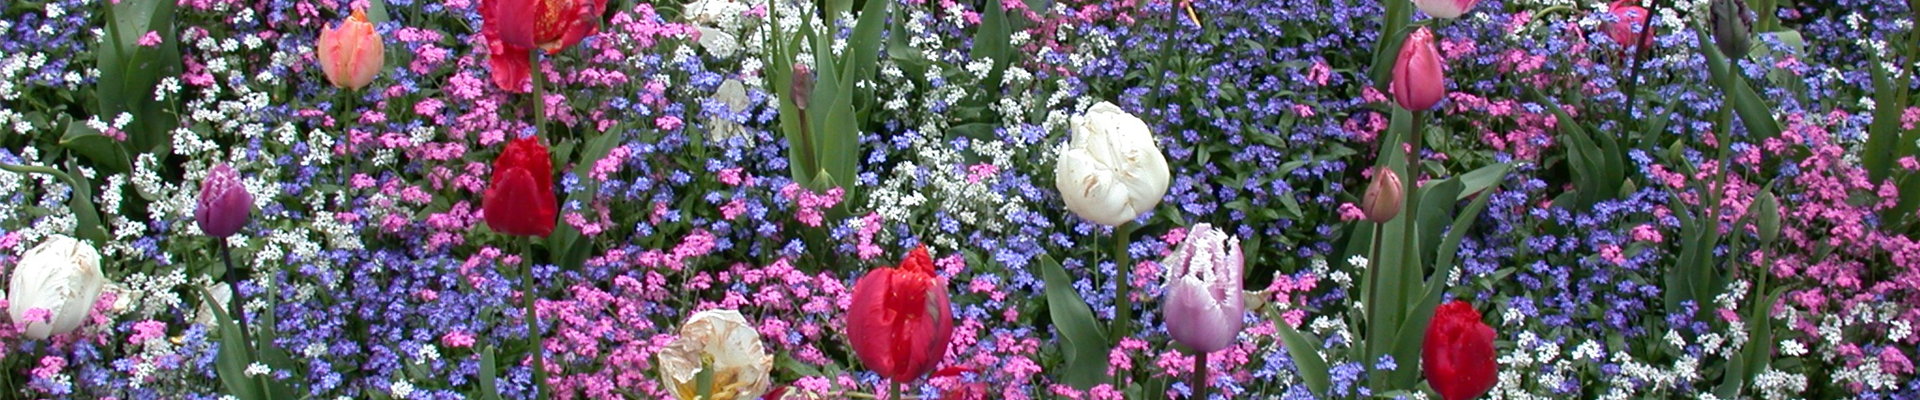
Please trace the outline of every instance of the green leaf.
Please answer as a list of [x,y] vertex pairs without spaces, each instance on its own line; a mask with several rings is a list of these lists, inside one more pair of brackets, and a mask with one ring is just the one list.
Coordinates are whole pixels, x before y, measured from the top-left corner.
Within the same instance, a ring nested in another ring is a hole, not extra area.
[[1893,77],[1896,72],[1886,70],[1882,62],[1877,58],[1867,67],[1873,79],[1875,108],[1869,130],[1868,142],[1861,149],[1862,163],[1872,182],[1880,182],[1887,178],[1894,170],[1893,161],[1905,155],[1910,155],[1913,147],[1900,145],[1901,119],[1905,108],[1898,106],[1907,95],[1909,87],[1905,84],[1906,80],[1895,81]]
[[[176,2],[167,1],[124,1],[108,5],[107,38],[98,44],[96,64],[100,73],[97,86],[97,115],[105,119],[115,118],[123,112],[134,117],[133,122],[125,128],[129,136],[127,145],[137,152],[144,152],[164,143],[171,143],[171,131],[178,125],[178,121],[168,105],[155,100],[154,92],[163,77],[179,75],[182,64],[174,22]],[[149,31],[160,35],[161,44],[153,47],[139,46],[138,41]]]
[[368,4],[366,11],[366,15],[369,21],[374,24],[381,24],[389,21],[390,19],[385,0],[367,0]]
[[[1726,104],[1730,104],[1743,123],[1755,140],[1763,140],[1778,137],[1781,129],[1771,113],[1771,107],[1764,102],[1748,83],[1744,75],[1737,73],[1732,63],[1709,40],[1700,40],[1698,50],[1706,57],[1708,70],[1717,86],[1721,88],[1726,99]],[[1698,32],[1702,35],[1710,35],[1705,32]]]
[[883,44],[880,36],[888,20],[891,1],[881,0],[868,0],[860,14],[851,34],[847,39],[846,53],[848,57],[842,77],[846,82],[856,82],[863,79],[871,79],[878,62],[880,49]]
[[1406,37],[1410,33],[1409,24],[1412,8],[1411,1],[1386,1],[1380,32],[1391,32],[1391,36],[1385,36],[1375,44],[1369,76],[1375,89],[1383,93],[1388,93],[1394,65],[1397,61],[1399,51]]
[[1317,396],[1328,393],[1331,385],[1327,362],[1317,350],[1321,347],[1317,341],[1298,331],[1291,326],[1283,322],[1276,321],[1275,325],[1281,335],[1281,339],[1299,373],[1312,395]]
[[[1465,235],[1472,227],[1491,199],[1491,193],[1483,193],[1489,186],[1484,184],[1465,193],[1479,193],[1472,202],[1453,219],[1452,228],[1443,235],[1437,249],[1431,274],[1425,281],[1421,299],[1403,321],[1395,338],[1392,354],[1396,360],[1418,360],[1425,332],[1448,284],[1447,280],[1455,266],[1454,262]],[[1409,367],[1398,368],[1389,375],[1394,381],[1391,387],[1412,387],[1417,378],[1416,369]],[[1475,172],[1492,169],[1502,176],[1511,165],[1503,163],[1484,167]]]
[[1060,381],[1082,390],[1104,383],[1108,380],[1107,370],[1109,346],[1104,330],[1096,320],[1090,308],[1071,285],[1073,281],[1059,263],[1047,255],[1041,255],[1039,261],[1045,283],[1045,295],[1051,320],[1061,337],[1066,366],[1060,373]]
[[215,316],[220,334],[220,347],[216,357],[216,372],[229,394],[243,400],[268,399],[266,391],[257,380],[248,378],[244,372],[253,362],[250,345],[241,339],[241,329],[226,311],[224,307],[220,307],[212,294],[204,289],[199,289],[204,302]]
[[993,67],[981,82],[989,94],[982,99],[997,99],[1002,85],[1002,76],[1015,54],[1012,50],[1011,39],[1012,31],[1004,8],[999,1],[986,1],[980,11],[981,19],[980,25],[975,35],[972,47],[969,54],[973,60],[991,59],[993,63]]
[[482,400],[501,400],[497,384],[498,376],[495,348],[488,345],[480,354],[481,358],[479,366],[478,379],[477,379],[480,392],[475,397]]
[[[37,173],[50,175],[67,183],[73,191],[68,203],[71,212],[76,218],[75,234],[83,239],[89,240],[96,248],[108,245],[108,237],[92,199],[91,184],[83,175],[71,174],[49,167],[0,164],[0,169],[18,173]],[[79,171],[70,159],[68,169],[74,171]]]
[[122,145],[117,141],[104,135],[83,123],[75,123],[68,121],[67,126],[67,132],[60,140],[60,145],[73,151],[87,158],[104,172],[119,172],[123,173],[132,171],[131,160]]

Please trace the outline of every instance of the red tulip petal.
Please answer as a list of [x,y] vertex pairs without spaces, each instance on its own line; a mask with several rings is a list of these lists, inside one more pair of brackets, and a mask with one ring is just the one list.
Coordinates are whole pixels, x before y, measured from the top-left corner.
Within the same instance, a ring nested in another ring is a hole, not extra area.
[[490,40],[490,51],[489,63],[491,70],[492,80],[497,87],[508,92],[519,93],[525,93],[527,84],[531,79],[531,66],[528,52],[523,49],[516,49],[496,40]]
[[483,16],[485,28],[495,31],[495,38],[508,45],[525,51],[534,48],[538,45],[538,30],[542,19],[541,10],[547,1],[541,0],[488,0],[482,4],[483,11],[490,8],[492,12],[491,17]]

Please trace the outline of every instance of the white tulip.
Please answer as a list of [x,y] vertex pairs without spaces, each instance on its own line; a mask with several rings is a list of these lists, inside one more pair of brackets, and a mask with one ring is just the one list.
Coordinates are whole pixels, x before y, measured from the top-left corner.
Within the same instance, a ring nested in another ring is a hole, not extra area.
[[1072,139],[1059,156],[1056,172],[1056,184],[1069,210],[1084,218],[1103,225],[1116,226],[1131,221],[1158,204],[1167,191],[1170,177],[1168,165],[1146,123],[1109,102],[1101,102],[1071,121]]
[[63,235],[54,235],[27,252],[13,269],[8,295],[8,312],[16,325],[22,325],[31,309],[46,310],[50,319],[26,324],[25,336],[36,339],[44,339],[53,334],[65,334],[78,329],[84,322],[97,301],[106,282],[100,266],[101,256],[90,244]]
[[659,367],[663,381],[678,399],[692,400],[699,391],[698,378],[704,368],[712,368],[710,394],[705,400],[742,400],[757,399],[768,391],[771,385],[770,375],[773,359],[764,349],[757,331],[736,310],[709,310],[697,313],[681,327],[678,338],[659,353]]

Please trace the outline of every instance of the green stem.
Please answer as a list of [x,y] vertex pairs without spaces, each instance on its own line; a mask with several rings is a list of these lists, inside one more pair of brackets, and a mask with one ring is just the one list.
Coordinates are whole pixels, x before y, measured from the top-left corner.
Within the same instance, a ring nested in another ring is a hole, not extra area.
[[523,293],[523,302],[524,320],[527,326],[527,339],[532,355],[532,363],[534,380],[538,390],[533,398],[545,398],[551,395],[547,379],[546,365],[544,361],[544,350],[542,344],[542,337],[535,308],[535,302],[537,298],[537,287],[533,273],[534,263],[531,257],[531,242],[528,242],[521,253],[521,257],[525,265],[522,269],[522,276],[525,286]]
[[544,91],[545,82],[543,69],[541,67],[540,58],[541,50],[535,49],[529,53],[534,108],[534,120],[535,136],[544,140],[544,125],[546,118]]
[[888,385],[889,387],[889,393],[888,400],[897,400],[901,399],[902,389],[901,390],[902,383],[889,381]]
[[239,271],[234,266],[231,255],[230,246],[224,238],[215,238],[219,245],[226,268],[223,278],[228,285],[231,292],[230,298],[228,302],[229,312],[238,326],[242,342],[252,346],[252,342],[249,336],[248,324],[244,316],[244,310],[239,287]]
[[[1368,253],[1368,269],[1364,271],[1366,280],[1363,289],[1366,294],[1366,302],[1363,306],[1365,322],[1370,329],[1376,322],[1374,315],[1378,309],[1378,283],[1381,270],[1381,249],[1383,241],[1384,223],[1375,223],[1371,237],[1372,251]],[[1375,337],[1362,342],[1362,353],[1370,357],[1373,353]]]
[[1192,399],[1204,400],[1208,398],[1209,383],[1207,377],[1208,373],[1207,366],[1208,353],[1203,352],[1196,354],[1195,369],[1191,384],[1194,394]]
[[1115,308],[1115,317],[1112,328],[1113,340],[1116,346],[1123,338],[1128,337],[1132,315],[1133,304],[1130,295],[1130,281],[1132,264],[1128,250],[1131,242],[1130,236],[1135,228],[1134,223],[1130,221],[1114,227],[1115,245],[1115,258],[1117,273],[1115,280],[1116,294],[1114,302]]

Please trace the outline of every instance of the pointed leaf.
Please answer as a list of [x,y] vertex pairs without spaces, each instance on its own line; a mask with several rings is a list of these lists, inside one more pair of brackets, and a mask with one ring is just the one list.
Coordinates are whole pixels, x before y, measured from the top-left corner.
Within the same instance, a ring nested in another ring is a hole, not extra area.
[[1045,295],[1051,320],[1061,337],[1066,366],[1059,376],[1060,381],[1082,390],[1107,382],[1108,342],[1104,330],[1094,316],[1090,308],[1072,286],[1073,281],[1060,264],[1047,255],[1041,255],[1038,263],[1042,271],[1045,284]]

